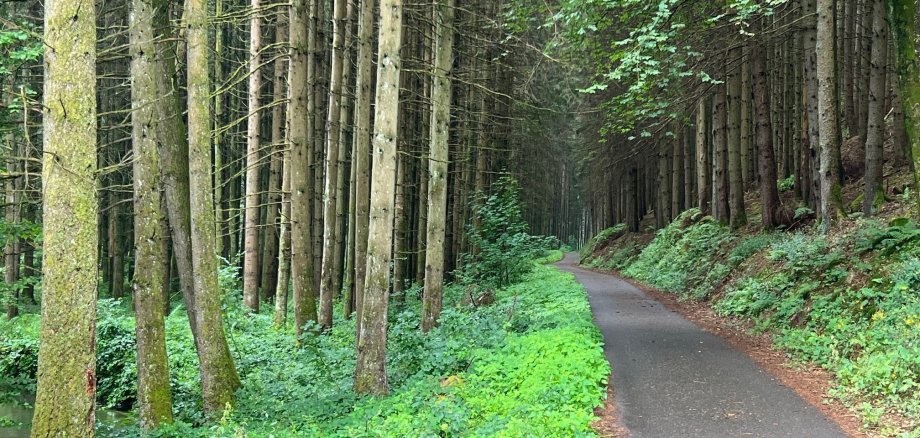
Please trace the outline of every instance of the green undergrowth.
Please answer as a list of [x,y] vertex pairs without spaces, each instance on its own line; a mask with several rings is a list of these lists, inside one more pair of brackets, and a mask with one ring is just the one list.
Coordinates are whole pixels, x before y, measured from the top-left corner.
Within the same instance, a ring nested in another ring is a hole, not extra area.
[[[387,368],[392,395],[384,398],[357,397],[352,390],[352,374],[355,362],[354,323],[337,313],[333,329],[325,335],[305,335],[302,348],[295,348],[292,329],[275,330],[269,312],[244,317],[234,290],[224,302],[228,339],[243,382],[235,409],[228,410],[219,422],[205,423],[200,415],[197,359],[183,308],[176,308],[166,319],[172,390],[177,421],[154,432],[151,437],[241,436],[256,437],[301,436],[338,437],[469,436],[592,436],[593,409],[602,402],[609,366],[603,356],[601,335],[593,324],[585,292],[571,275],[543,264],[561,259],[563,251],[548,251],[520,283],[495,291],[495,303],[476,307],[463,297],[468,291],[461,287],[447,287],[441,325],[425,336],[419,329],[419,289],[410,290],[403,303],[391,305]],[[133,338],[134,322],[126,305],[105,299],[99,306],[99,404],[125,408],[133,404],[135,371]],[[28,316],[0,326],[0,378],[33,385],[39,318]],[[136,425],[98,425],[99,436],[138,436]],[[238,279],[224,272],[225,287],[233,288]]]
[[860,218],[840,226],[837,232],[824,237],[815,231],[738,234],[691,209],[655,235],[650,244],[637,249],[628,235],[606,244],[606,249],[590,256],[584,264],[595,267],[613,266],[623,274],[686,299],[707,300],[719,314],[753,321],[755,330],[772,334],[775,346],[784,350],[795,360],[812,362],[835,373],[837,386],[832,392],[862,415],[865,425],[884,435],[917,436],[920,425],[920,291],[920,231],[913,222],[901,218],[888,223]]

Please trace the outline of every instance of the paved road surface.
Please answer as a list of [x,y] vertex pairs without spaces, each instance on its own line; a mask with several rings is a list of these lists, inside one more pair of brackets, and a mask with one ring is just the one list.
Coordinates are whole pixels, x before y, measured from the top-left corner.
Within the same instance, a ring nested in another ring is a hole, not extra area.
[[672,312],[637,288],[614,276],[587,271],[577,267],[577,254],[569,254],[556,266],[574,274],[587,290],[595,322],[605,338],[605,354],[612,367],[612,381],[621,425],[628,429],[632,438],[711,437],[780,437],[817,438],[845,436],[839,428],[796,394],[760,368],[745,354],[734,349],[719,337],[707,333],[676,313]]

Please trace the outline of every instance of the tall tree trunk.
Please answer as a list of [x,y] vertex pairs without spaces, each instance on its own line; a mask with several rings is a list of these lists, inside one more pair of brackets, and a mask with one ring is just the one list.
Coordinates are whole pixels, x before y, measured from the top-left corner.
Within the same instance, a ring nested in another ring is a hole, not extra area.
[[110,254],[111,264],[110,271],[111,275],[110,292],[111,297],[117,299],[124,297],[124,280],[125,268],[124,264],[125,246],[124,242],[125,226],[124,214],[122,206],[122,200],[113,195],[111,199],[113,199],[110,212]]
[[306,323],[317,319],[316,304],[313,292],[312,218],[310,200],[312,183],[309,168],[311,161],[312,117],[309,100],[312,87],[310,76],[313,72],[311,67],[313,55],[310,36],[307,27],[309,15],[307,0],[292,0],[289,17],[290,29],[291,58],[288,79],[289,100],[287,130],[288,141],[290,149],[290,198],[291,274],[293,290],[293,310],[296,336],[300,336]]
[[[278,277],[280,272],[280,235],[279,216],[283,220],[282,214],[283,204],[283,184],[284,160],[287,149],[284,134],[285,114],[283,102],[285,98],[286,89],[285,84],[289,59],[286,52],[282,56],[278,56],[274,63],[271,132],[271,158],[269,172],[268,196],[262,264],[261,282],[262,296],[265,301],[272,300],[277,296]],[[287,17],[286,10],[281,10],[276,23],[275,36],[276,43],[288,43]]]
[[822,230],[826,232],[837,218],[843,214],[843,205],[839,171],[839,141],[837,103],[835,88],[836,79],[834,59],[834,0],[817,0],[818,14],[816,47],[817,59],[819,132],[820,168],[820,217],[822,221]]
[[[343,293],[343,285],[346,277],[351,278],[352,268],[344,269],[345,259],[344,255],[348,238],[346,227],[346,209],[352,204],[353,198],[350,193],[346,196],[346,189],[350,191],[353,184],[353,167],[350,163],[349,155],[350,149],[349,141],[353,138],[351,128],[354,92],[350,89],[352,78],[353,50],[354,31],[353,26],[355,5],[353,1],[347,1],[345,16],[341,26],[344,39],[342,47],[343,57],[343,71],[341,77],[340,104],[341,108],[338,120],[338,142],[339,170],[336,183],[336,211],[335,232],[336,238],[333,271],[335,275],[333,279],[333,298]],[[351,255],[354,251],[352,245],[349,250]],[[349,289],[348,294],[354,296]]]
[[96,362],[95,342],[98,242],[96,179],[96,48],[95,7],[94,3],[48,0],[44,4],[44,94],[42,182],[43,188],[43,286],[36,400],[31,432],[34,437],[64,436],[93,437],[95,424]]
[[210,128],[209,116],[210,82],[208,71],[208,50],[207,9],[205,0],[190,0],[186,3],[187,29],[187,82],[188,86],[189,192],[191,227],[191,241],[197,326],[201,336],[196,337],[196,346],[198,350],[203,406],[206,413],[213,416],[219,415],[233,399],[233,394],[241,384],[223,330],[220,304],[221,294],[218,281],[218,259],[216,251],[216,232],[212,192]]
[[[747,220],[744,202],[744,186],[741,155],[742,143],[741,127],[742,119],[741,114],[743,110],[741,95],[743,91],[742,84],[741,69],[733,67],[728,77],[728,142],[728,174],[730,209],[730,225],[734,230],[747,224]],[[739,47],[731,51],[730,59],[741,59],[743,54]]]
[[133,278],[136,322],[138,415],[140,426],[146,430],[156,429],[161,423],[172,423],[172,406],[165,335],[164,309],[168,306],[170,256],[168,235],[163,233],[166,229],[166,212],[161,190],[161,179],[157,142],[163,141],[157,128],[160,118],[156,104],[159,94],[156,76],[164,74],[154,41],[157,35],[153,24],[164,21],[160,16],[167,14],[167,3],[161,0],[132,0],[130,41],[132,56],[131,71],[132,81],[133,173],[135,228],[134,240],[136,269]]
[[714,184],[713,217],[721,223],[728,224],[730,216],[729,203],[729,193],[727,169],[728,162],[727,113],[725,94],[726,89],[725,85],[719,85],[716,89],[713,105],[713,174]]
[[[16,285],[20,278],[20,237],[14,233],[9,233],[6,237],[7,242],[4,248],[4,283],[9,292],[7,307],[7,319],[11,319],[19,315],[19,308],[20,290]],[[23,177],[7,179],[4,184],[6,205],[5,210],[6,226],[14,227],[20,223],[22,204],[19,198],[21,191],[18,182]],[[6,134],[6,141],[10,156],[6,166],[9,173],[18,173],[18,156],[22,155],[19,149],[15,144],[13,131]]]
[[447,177],[449,154],[449,133],[451,94],[451,80],[448,74],[453,65],[453,56],[455,0],[438,0],[435,5],[434,58],[431,99],[430,148],[428,170],[428,208],[426,231],[425,274],[421,328],[425,333],[437,326],[442,306],[443,292],[443,279],[445,263],[444,252],[446,229],[447,205]]
[[323,211],[324,237],[323,241],[320,295],[319,322],[324,329],[332,326],[334,286],[336,277],[340,277],[340,273],[334,271],[335,264],[336,243],[341,242],[340,237],[336,235],[337,209],[337,200],[339,177],[340,121],[343,86],[342,82],[344,67],[344,37],[347,30],[345,26],[346,0],[335,0],[333,16],[332,63],[330,71],[328,114],[326,122],[326,152],[325,181]]
[[683,130],[681,126],[675,124],[674,134],[675,136],[672,142],[672,164],[671,181],[672,185],[671,190],[671,218],[677,217],[684,209],[683,203],[685,184],[684,180],[683,151]]
[[245,166],[246,170],[244,247],[243,300],[245,308],[256,313],[259,311],[260,260],[259,236],[260,232],[261,164],[261,121],[260,98],[262,81],[261,72],[261,23],[260,0],[250,0],[250,9],[249,72],[247,142]]
[[899,83],[900,98],[905,120],[906,135],[911,157],[911,164],[914,180],[914,200],[916,204],[915,216],[920,216],[920,69],[917,65],[917,57],[914,40],[914,32],[916,16],[916,4],[911,0],[887,0],[890,20],[895,42],[896,61]]
[[751,54],[751,70],[753,78],[753,102],[755,113],[755,139],[760,156],[759,163],[761,202],[761,215],[762,225],[765,230],[773,230],[778,224],[779,213],[781,206],[777,186],[777,173],[772,140],[772,131],[770,115],[770,108],[767,71],[765,67],[765,58],[766,54],[762,42],[758,42],[753,46]]
[[398,127],[401,59],[400,50],[402,35],[402,0],[382,0],[380,6],[377,86],[375,108],[373,147],[373,169],[371,179],[371,193],[367,267],[363,306],[360,313],[361,325],[357,343],[357,355],[354,386],[356,392],[383,395],[388,393],[386,366],[387,310],[388,305],[389,269],[393,239],[394,200],[397,171],[397,156],[396,143]]
[[710,183],[711,179],[709,175],[709,164],[707,159],[709,148],[707,142],[707,97],[703,97],[698,100],[696,119],[696,137],[695,141],[696,147],[697,196],[698,208],[705,214],[710,213],[711,190]]
[[375,0],[363,0],[360,4],[357,39],[358,43],[356,81],[356,92],[354,116],[355,135],[353,149],[353,164],[356,174],[355,195],[355,310],[357,315],[356,322],[356,336],[360,336],[362,320],[361,315],[363,304],[367,263],[368,233],[370,210],[370,112],[372,100],[371,90],[373,66],[372,62],[373,44]]
[[883,158],[882,153],[885,132],[886,94],[888,51],[888,25],[886,21],[883,0],[873,0],[873,26],[870,91],[870,95],[867,121],[868,125],[865,145],[866,149],[866,166],[863,211],[867,216],[873,215],[885,199],[882,177]]
[[804,29],[801,34],[803,51],[805,56],[804,67],[805,81],[807,85],[807,99],[806,103],[807,113],[809,155],[811,190],[812,196],[808,201],[809,205],[817,211],[820,203],[820,157],[819,153],[820,141],[818,95],[817,55],[816,46],[817,41],[816,24],[816,5],[815,0],[803,0],[803,15],[809,18],[803,23]]
[[752,92],[750,64],[750,49],[747,44],[743,49],[742,57],[740,99],[740,135],[741,147],[740,151],[741,169],[743,187],[746,188],[756,179],[757,172],[752,165],[754,162],[752,151],[752,143],[753,136],[752,131],[751,112],[751,96]]

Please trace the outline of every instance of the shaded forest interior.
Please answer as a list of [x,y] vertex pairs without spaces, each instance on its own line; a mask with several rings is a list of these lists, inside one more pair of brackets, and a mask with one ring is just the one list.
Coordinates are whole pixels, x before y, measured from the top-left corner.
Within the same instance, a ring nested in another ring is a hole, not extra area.
[[[36,395],[32,436],[94,434],[96,404],[136,411],[135,429],[152,430],[177,420],[175,434],[198,432],[223,415],[245,424],[229,407],[271,380],[253,364],[274,363],[234,340],[234,333],[257,345],[260,330],[273,355],[310,355],[321,364],[336,350],[350,351],[335,368],[312,364],[345,382],[324,394],[331,407],[304,424],[286,418],[280,430],[349,435],[354,424],[334,423],[349,414],[356,425],[367,419],[355,400],[397,392],[419,380],[451,387],[450,377],[470,368],[469,351],[504,345],[486,335],[454,352],[450,364],[433,365],[426,381],[388,370],[388,360],[419,331],[414,355],[455,334],[440,325],[462,306],[473,320],[493,302],[508,303],[505,326],[494,310],[487,333],[517,333],[517,295],[510,286],[553,277],[532,263],[565,246],[578,249],[618,223],[633,234],[662,229],[694,207],[730,230],[819,230],[826,234],[857,216],[915,216],[920,209],[920,71],[917,64],[915,5],[912,0],[659,1],[305,0],[271,4],[262,0],[103,0],[90,4],[78,0],[22,1],[0,3],[0,137],[3,147],[4,324],[1,331],[7,355],[29,359],[0,362],[0,387]],[[584,373],[591,376],[576,430],[588,430],[593,406],[603,395],[595,344]],[[114,343],[112,332],[125,335],[117,371],[100,355]],[[580,295],[575,326],[591,316]],[[299,382],[329,377],[305,371]]]

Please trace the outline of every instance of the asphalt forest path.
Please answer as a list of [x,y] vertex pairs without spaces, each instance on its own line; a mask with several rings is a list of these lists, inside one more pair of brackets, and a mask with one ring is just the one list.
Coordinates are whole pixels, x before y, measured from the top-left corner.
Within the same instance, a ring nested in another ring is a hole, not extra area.
[[734,349],[719,337],[706,332],[651,298],[633,285],[617,277],[578,268],[578,256],[571,252],[556,266],[574,274],[587,290],[595,322],[605,338],[604,352],[613,369],[611,378],[620,425],[628,430],[631,438],[657,437],[785,437],[818,438],[847,436],[817,410],[758,366],[745,354]]

